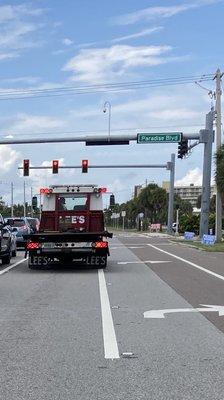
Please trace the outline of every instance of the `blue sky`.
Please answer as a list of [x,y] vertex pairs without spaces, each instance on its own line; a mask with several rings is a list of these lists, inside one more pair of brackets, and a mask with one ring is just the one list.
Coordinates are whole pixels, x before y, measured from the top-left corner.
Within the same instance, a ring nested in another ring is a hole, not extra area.
[[[135,81],[214,73],[218,67],[223,69],[223,52],[222,48],[224,0],[155,1],[131,0],[109,2],[98,0],[37,0],[33,2],[0,1],[0,88],[1,94],[10,90],[42,89],[64,86],[74,86]],[[204,127],[205,114],[210,110],[211,102],[207,92],[194,84],[189,85],[169,86],[122,92],[95,93],[90,94],[17,100],[1,100],[0,127],[0,136],[27,137],[62,135],[66,132],[74,132],[74,135],[96,132],[107,133],[108,115],[102,112],[104,102],[109,100],[112,106],[111,134],[122,132],[131,133],[145,129],[154,132],[175,130],[193,133]],[[1,191],[4,199],[9,200],[8,188],[11,181],[15,183],[15,198],[18,202],[22,197],[23,178],[19,176],[17,168],[24,158],[29,158],[33,165],[46,164],[53,159],[60,159],[63,164],[79,164],[83,158],[88,158],[90,163],[167,163],[172,152],[177,153],[177,145],[136,145],[117,147],[97,147],[87,148],[82,144],[0,146],[0,162],[2,167],[0,171]],[[62,172],[56,177],[50,173],[34,172],[27,181],[27,188],[32,185],[35,190],[52,182],[69,183],[92,182],[104,186],[115,192],[118,201],[125,201],[131,197],[134,185],[150,181],[161,182],[168,179],[168,173],[162,170],[106,171],[91,170],[86,177],[77,171]],[[187,160],[177,161],[176,181],[200,183],[202,163],[202,146],[198,146]],[[205,88],[214,90],[214,81],[204,83]]]

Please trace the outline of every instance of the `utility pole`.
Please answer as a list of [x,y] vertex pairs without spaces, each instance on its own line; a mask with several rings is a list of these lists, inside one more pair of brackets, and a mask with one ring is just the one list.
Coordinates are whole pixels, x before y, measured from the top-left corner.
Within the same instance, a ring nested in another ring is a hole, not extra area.
[[[221,86],[221,79],[223,75],[223,73],[221,73],[220,69],[218,69],[215,76],[216,84],[215,99],[216,97],[216,110],[215,108],[216,114],[216,152],[219,150],[222,144],[221,129],[221,97],[222,93]],[[222,238],[222,202],[221,195],[217,187],[216,196],[216,242],[220,242]]]
[[14,215],[14,185],[12,181],[11,183],[11,217],[15,216]]
[[31,217],[33,217],[33,209],[32,202],[33,194],[33,190],[32,185],[30,189],[31,199]]
[[24,194],[24,217],[26,217],[26,185],[24,180],[23,190]]
[[176,235],[178,235],[179,231],[179,206],[176,210]]
[[212,109],[206,116],[206,129],[200,131],[200,140],[204,145],[203,171],[202,193],[201,202],[200,226],[200,238],[202,238],[204,234],[208,234],[209,224],[210,199],[211,185],[211,177],[212,155],[212,146],[214,139],[213,130],[214,110]]

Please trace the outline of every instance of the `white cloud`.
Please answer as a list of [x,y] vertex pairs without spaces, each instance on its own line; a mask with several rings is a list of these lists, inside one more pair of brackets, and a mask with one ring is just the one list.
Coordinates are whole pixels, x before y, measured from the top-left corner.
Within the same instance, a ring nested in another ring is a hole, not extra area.
[[153,33],[161,31],[164,28],[160,26],[158,27],[156,27],[142,30],[133,34],[128,35],[116,38],[111,40],[111,43],[117,43],[128,40],[133,39],[150,35]]
[[[199,106],[194,99],[194,92],[186,88],[184,94],[182,90],[173,88],[171,94],[169,89],[158,90],[151,90],[151,94],[144,98],[112,104],[112,126],[120,128],[126,126],[130,127],[132,124],[140,129],[144,126],[165,125],[166,123],[171,124],[180,124],[180,127],[183,123],[198,123],[203,120],[203,114],[202,114],[205,103],[203,101]],[[82,107],[82,109],[76,109],[71,111],[70,113],[72,117],[89,120],[88,118],[100,120],[99,119],[105,118],[102,112],[102,105],[99,104],[95,107]]]
[[10,134],[13,134],[13,132],[20,133],[30,133],[31,135],[36,132],[43,131],[48,131],[57,128],[62,128],[64,125],[64,121],[61,120],[55,117],[46,116],[32,115],[30,115],[21,113],[16,115],[14,122],[10,124],[10,128],[7,130],[10,130]]
[[43,14],[44,10],[40,8],[33,8],[29,5],[24,3],[17,6],[10,5],[0,6],[0,22],[1,24],[10,21],[26,16],[40,16]]
[[72,81],[81,81],[95,83],[101,83],[113,79],[113,80],[126,76],[130,69],[143,66],[148,66],[148,67],[162,64],[167,62],[170,60],[165,56],[173,49],[169,46],[138,46],[116,45],[108,48],[86,49],[80,51],[78,55],[69,60],[62,70],[72,72]]
[[202,186],[202,172],[197,166],[197,168],[190,170],[187,173],[183,178],[176,181],[175,184],[177,186],[188,186],[191,184]]
[[[0,83],[7,84],[23,83],[28,84],[33,84],[37,83],[40,79],[39,77],[31,76],[20,76],[22,77],[10,78],[1,80]],[[0,91],[1,93],[1,88]]]
[[24,38],[28,36],[39,28],[39,24],[28,23],[16,22],[16,23],[12,25],[8,25],[4,28],[1,28],[0,41],[0,48],[21,49],[19,48],[32,47],[37,45],[37,44],[29,40],[24,41]]
[[12,167],[20,157],[20,153],[8,146],[2,145],[0,147],[0,155],[1,175],[7,173]]
[[10,5],[0,7],[0,27],[1,25],[0,34],[0,60],[15,57],[20,55],[19,50],[32,47],[36,47],[41,44],[34,38],[34,33],[42,28],[43,24],[38,23],[30,18],[37,18],[41,16],[45,10],[39,8],[35,8],[28,4],[22,4],[18,6],[14,6]]
[[147,21],[158,18],[169,18],[180,13],[193,9],[194,9],[208,5],[211,5],[219,2],[224,0],[197,0],[197,1],[180,4],[176,5],[168,6],[160,6],[150,7],[136,11],[136,12],[126,14],[113,18],[113,23],[120,25],[126,25],[135,23],[141,21]]
[[62,41],[62,42],[65,46],[69,46],[73,44],[74,42],[70,39],[68,38],[64,38]]
[[19,56],[18,53],[14,52],[5,52],[7,53],[0,52],[0,61],[3,60],[14,58],[18,57]]

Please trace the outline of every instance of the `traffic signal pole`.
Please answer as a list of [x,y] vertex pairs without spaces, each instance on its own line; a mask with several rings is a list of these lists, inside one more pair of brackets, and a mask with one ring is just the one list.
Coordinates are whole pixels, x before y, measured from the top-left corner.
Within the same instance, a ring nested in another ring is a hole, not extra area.
[[170,178],[169,195],[168,214],[168,219],[167,230],[169,234],[172,234],[173,232],[173,228],[172,230],[173,225],[173,221],[174,205],[174,191],[175,173],[175,154],[171,154],[171,160],[168,164],[168,165],[170,172]]
[[212,146],[214,139],[213,128],[214,112],[213,108],[206,116],[206,129],[200,131],[201,136],[200,140],[204,143],[204,148],[203,171],[202,193],[201,202],[200,226],[200,238],[202,238],[204,234],[208,234],[209,226],[210,197],[211,187],[211,177],[212,155]]

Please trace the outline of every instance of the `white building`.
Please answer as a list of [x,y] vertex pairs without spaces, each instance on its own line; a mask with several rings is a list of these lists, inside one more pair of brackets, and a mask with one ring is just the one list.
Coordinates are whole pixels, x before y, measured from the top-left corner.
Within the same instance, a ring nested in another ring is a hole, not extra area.
[[[176,194],[183,200],[189,201],[192,205],[194,207],[196,207],[197,200],[198,198],[202,193],[202,186],[192,184],[184,186],[175,186],[174,190],[175,194]],[[164,182],[163,182],[162,186],[168,193],[169,191],[169,183],[170,182],[166,181]],[[211,186],[211,196],[212,198],[216,191],[216,190],[215,186]]]

